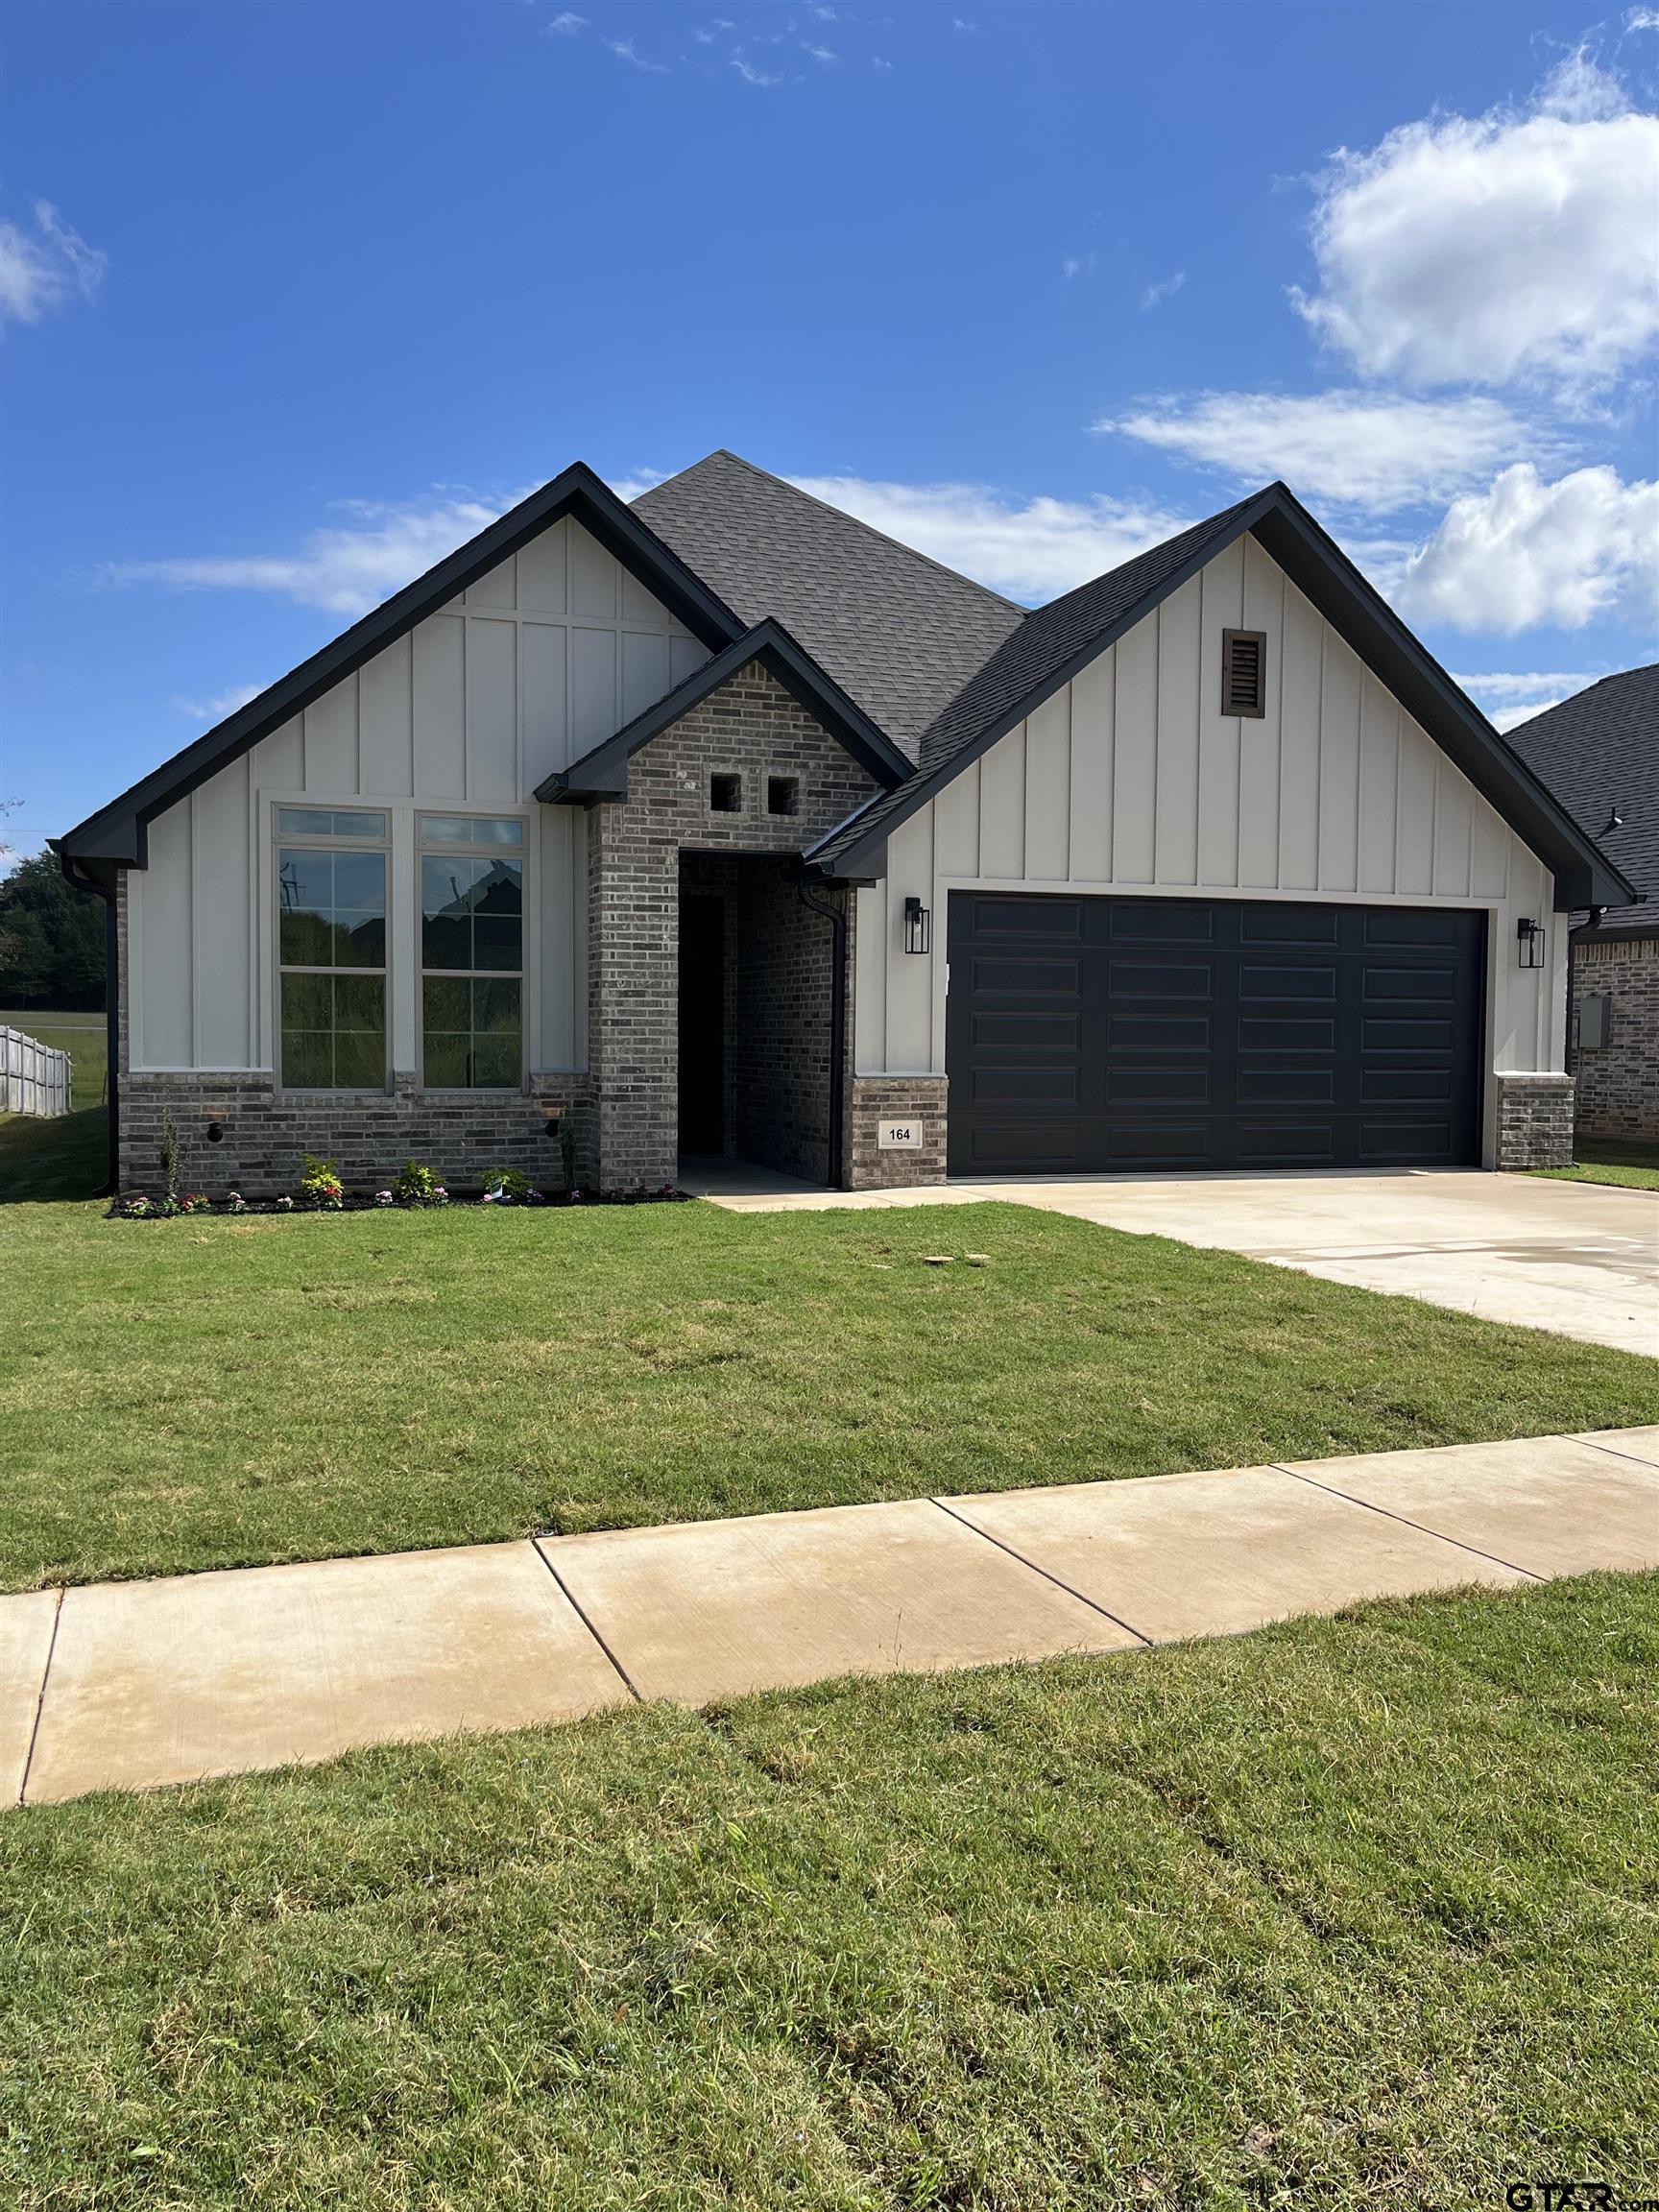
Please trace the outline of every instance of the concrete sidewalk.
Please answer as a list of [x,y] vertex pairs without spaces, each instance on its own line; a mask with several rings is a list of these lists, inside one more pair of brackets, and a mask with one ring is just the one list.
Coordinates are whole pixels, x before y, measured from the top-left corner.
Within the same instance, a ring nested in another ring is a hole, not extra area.
[[1294,1614],[1331,1612],[1362,1599],[1463,1586],[1513,1587],[1562,1574],[1659,1567],[1659,1427],[1647,1429],[820,1510],[415,1553],[325,1561],[0,1598],[0,1804],[46,1803],[107,1788],[137,1789],[330,1757],[354,1746],[569,1719],[638,1696],[693,1704],[840,1675],[935,1671],[1238,1631]]
[[998,1201],[1055,1212],[1108,1227],[1216,1248],[1380,1292],[1407,1295],[1492,1320],[1536,1327],[1618,1349],[1659,1356],[1659,1192],[1515,1174],[1415,1169],[1217,1172],[1200,1175],[1108,1174],[1065,1179],[1030,1175],[947,1183],[915,1190],[833,1191],[741,1163],[687,1163],[684,1188],[739,1213],[897,1208]]

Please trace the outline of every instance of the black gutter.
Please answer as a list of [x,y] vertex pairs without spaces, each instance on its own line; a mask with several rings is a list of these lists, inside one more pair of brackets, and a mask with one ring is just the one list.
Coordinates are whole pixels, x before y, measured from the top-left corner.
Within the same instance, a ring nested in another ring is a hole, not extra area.
[[829,1107],[829,1188],[849,1189],[843,1162],[844,1107],[844,1079],[846,1046],[848,922],[845,908],[819,902],[805,880],[797,883],[800,904],[830,922],[832,965],[830,1052],[830,1081]]

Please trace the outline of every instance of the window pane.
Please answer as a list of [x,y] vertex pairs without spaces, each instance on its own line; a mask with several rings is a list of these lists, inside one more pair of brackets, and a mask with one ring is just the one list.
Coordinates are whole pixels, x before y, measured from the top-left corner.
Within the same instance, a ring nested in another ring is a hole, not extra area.
[[385,900],[385,856],[381,854],[340,852],[329,856],[333,871],[333,888],[332,902],[336,910],[347,909],[384,913]]
[[385,1076],[383,1037],[380,1031],[356,1031],[341,1029],[334,1038],[334,1086],[341,1089],[383,1088]]
[[469,987],[466,980],[429,977],[424,980],[423,993],[424,1021],[428,1031],[465,1032],[469,1026]]
[[466,1035],[442,1032],[428,1032],[425,1041],[423,1079],[427,1088],[467,1088],[467,1060],[469,1041]]
[[326,1030],[332,1027],[332,980],[328,975],[284,974],[281,980],[281,1016],[284,1029]]
[[328,1033],[285,1028],[283,1032],[281,1051],[281,1083],[288,1089],[326,1089],[332,1087],[331,1037]]
[[510,1036],[516,1043],[519,1025],[519,983],[515,980],[511,982],[476,982],[472,984],[472,1025],[475,1033]]
[[283,911],[279,917],[279,960],[283,966],[326,967],[333,965],[335,955],[335,932],[329,916],[312,911]]
[[464,970],[471,966],[470,904],[482,864],[464,857],[428,857],[422,859],[422,957],[424,967]]
[[517,1034],[510,1039],[482,1037],[475,1039],[472,1056],[472,1088],[514,1088],[519,1081],[519,1060]]
[[338,1032],[368,1032],[378,1038],[384,1029],[384,982],[381,976],[343,976],[330,979],[333,997],[333,1025]]
[[383,917],[359,917],[349,913],[338,916],[334,936],[333,964],[345,968],[383,968],[385,964],[386,926]]
[[520,923],[517,916],[493,917],[481,914],[474,922],[472,967],[481,970],[517,971],[522,967]]
[[329,835],[368,838],[384,838],[386,819],[384,813],[301,807],[283,807],[278,809],[278,830],[280,834]]
[[521,820],[462,816],[423,815],[420,821],[420,833],[423,841],[431,843],[519,846],[523,841],[523,826]]
[[326,916],[332,908],[333,854],[285,848],[278,854],[278,902],[281,913],[316,912]]

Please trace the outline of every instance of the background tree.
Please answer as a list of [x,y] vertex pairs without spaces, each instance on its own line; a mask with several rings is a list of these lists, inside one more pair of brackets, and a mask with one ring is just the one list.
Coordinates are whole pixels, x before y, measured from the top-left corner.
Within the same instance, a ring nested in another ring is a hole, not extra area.
[[66,882],[53,854],[43,854],[19,861],[0,882],[0,1008],[99,1009],[106,1003],[106,914],[102,900]]

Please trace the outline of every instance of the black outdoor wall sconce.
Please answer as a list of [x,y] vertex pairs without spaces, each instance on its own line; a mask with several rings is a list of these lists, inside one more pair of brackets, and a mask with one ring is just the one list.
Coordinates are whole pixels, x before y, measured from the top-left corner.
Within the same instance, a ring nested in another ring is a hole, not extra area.
[[930,949],[930,912],[919,897],[912,896],[905,899],[903,908],[906,953],[926,954]]
[[207,1125],[205,1134],[208,1143],[219,1143],[223,1139],[224,1132],[222,1122],[218,1120],[211,1120]]
[[1541,969],[1544,965],[1545,928],[1536,919],[1523,918],[1517,921],[1518,962],[1521,969]]

